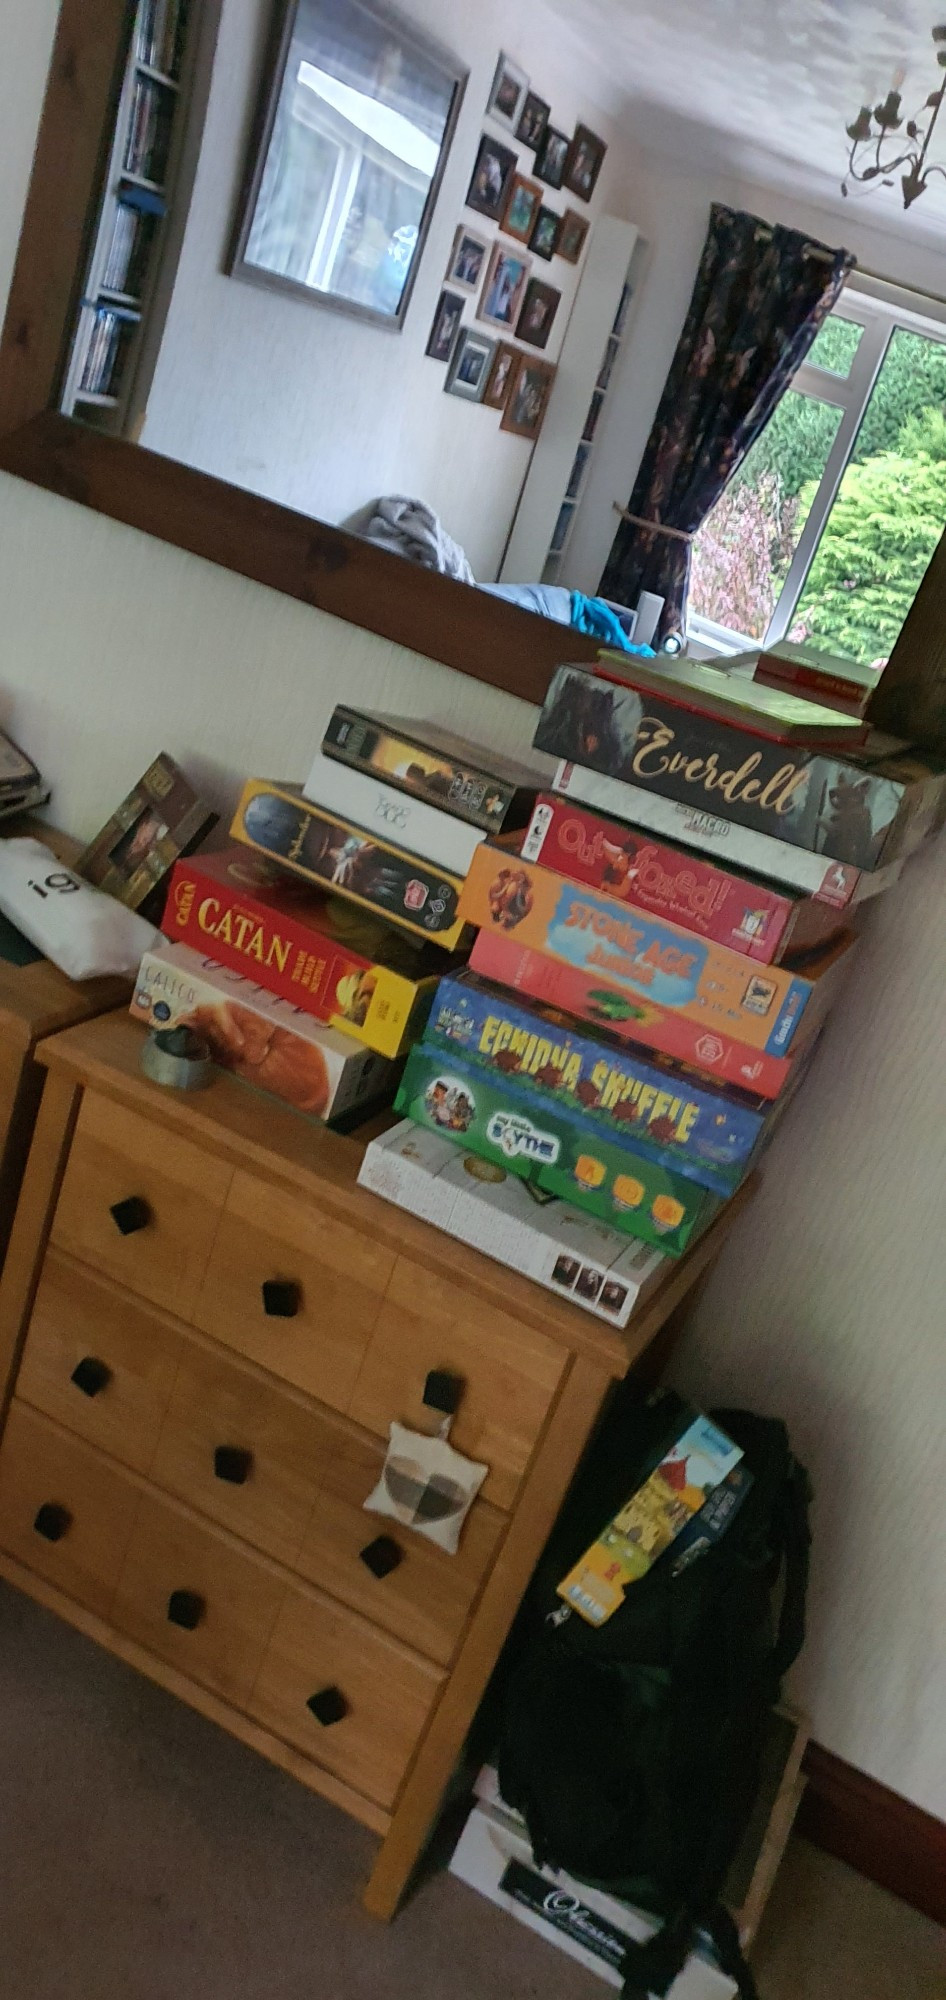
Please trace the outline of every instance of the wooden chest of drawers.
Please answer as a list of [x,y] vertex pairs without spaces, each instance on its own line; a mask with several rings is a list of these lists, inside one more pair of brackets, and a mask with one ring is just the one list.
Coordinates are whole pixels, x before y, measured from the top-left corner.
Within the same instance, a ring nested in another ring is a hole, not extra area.
[[[0,1293],[0,1376],[7,1413],[0,1448],[0,1572],[385,1836],[365,1899],[376,1914],[391,1915],[421,1850],[510,1622],[610,1384],[640,1357],[713,1260],[740,1198],[621,1335],[357,1188],[360,1146],[302,1120],[226,1077],[194,1097],[160,1091],[139,1074],[141,1030],[114,1013],[50,1039],[40,1053],[49,1072]],[[391,1419],[431,1432],[440,1419],[424,1398],[432,1371],[458,1378],[461,1391],[451,1442],[490,1469],[454,1557],[362,1507],[377,1480]]]

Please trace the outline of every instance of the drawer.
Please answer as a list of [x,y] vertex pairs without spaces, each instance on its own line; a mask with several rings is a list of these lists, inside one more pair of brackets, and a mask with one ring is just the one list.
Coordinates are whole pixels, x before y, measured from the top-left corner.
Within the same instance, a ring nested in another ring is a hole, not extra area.
[[13,1402],[0,1450],[0,1546],[74,1599],[104,1617],[108,1616],[135,1519],[139,1490],[90,1448],[68,1436],[17,1400]]
[[158,1497],[143,1493],[111,1610],[111,1622],[151,1652],[231,1700],[245,1704],[265,1650],[285,1589],[284,1581],[265,1566]]
[[395,1256],[317,1207],[241,1172],[235,1173],[193,1318],[198,1326],[269,1370],[338,1410],[346,1410]]
[[232,1171],[196,1145],[91,1092],[85,1092],[53,1225],[53,1242],[171,1313],[188,1318],[205,1270]]
[[[457,1554],[452,1557],[419,1535],[382,1516],[364,1512],[363,1501],[376,1485],[383,1461],[383,1448],[370,1440],[339,1433],[334,1452],[324,1468],[308,1529],[294,1567],[303,1575],[431,1659],[446,1665],[451,1660],[480,1584],[492,1563],[504,1517],[479,1501],[474,1505],[464,1525]],[[381,1539],[386,1546],[369,1555]]]
[[363,1620],[327,1600],[289,1588],[285,1597],[253,1694],[252,1711],[259,1721],[370,1799],[385,1807],[391,1807],[444,1678],[437,1669],[371,1628]]
[[449,1439],[456,1449],[491,1468],[481,1493],[500,1507],[510,1508],[562,1376],[567,1356],[555,1343],[457,1285],[404,1258],[398,1259],[348,1411],[355,1421],[386,1439],[392,1418],[427,1432],[436,1428],[437,1413],[424,1406],[427,1373],[437,1370],[458,1378],[463,1389]]
[[18,1395],[135,1470],[146,1473],[153,1457],[173,1386],[181,1349],[181,1338],[162,1321],[92,1277],[89,1273],[49,1252],[29,1326],[17,1387]]

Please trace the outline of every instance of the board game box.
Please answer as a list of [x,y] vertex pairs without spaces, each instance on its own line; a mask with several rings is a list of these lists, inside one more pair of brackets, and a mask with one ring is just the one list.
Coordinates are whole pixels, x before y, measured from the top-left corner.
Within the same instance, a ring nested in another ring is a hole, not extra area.
[[672,1264],[665,1254],[599,1222],[586,1213],[543,1192],[500,1166],[406,1120],[368,1145],[358,1178],[361,1185],[616,1327],[625,1327],[634,1309]]
[[196,857],[175,866],[162,922],[164,933],[265,986],[308,1014],[339,1029],[380,1054],[396,1058],[420,1034],[444,963],[443,952],[391,927],[372,914],[284,873],[266,858],[238,845],[215,854]]
[[436,864],[464,876],[477,847],[486,837],[484,831],[385,782],[324,755],[317,755],[303,789],[305,798],[353,822],[366,831]]
[[594,815],[553,793],[540,795],[522,846],[522,857],[699,934],[760,963],[780,963],[789,952],[806,951],[826,941],[844,925],[844,915],[830,903],[780,892],[765,883],[729,872],[699,860],[685,850],[664,845],[619,822]]
[[75,863],[77,872],[93,885],[135,910],[144,910],[179,858],[190,853],[215,827],[218,815],[200,798],[172,758],[162,752]]
[[459,904],[460,917],[484,930],[502,933],[622,990],[632,1001],[647,1000],[708,1027],[717,1026],[772,1055],[786,1055],[806,1014],[806,1035],[819,1025],[833,1000],[854,941],[846,932],[805,963],[805,971],[774,966],[755,968],[742,955],[617,900],[570,882],[556,873],[486,843],[475,855]]
[[[558,764],[553,782],[555,793],[667,838],[717,861],[721,865],[744,869],[850,912],[862,901],[886,890],[897,881],[904,865],[902,859],[870,872],[837,862],[689,804],[681,803],[564,760]],[[914,824],[921,838],[933,823],[919,814]]]
[[464,924],[456,913],[463,877],[368,834],[365,830],[303,798],[301,786],[251,779],[245,786],[230,830],[233,837],[277,860],[306,879],[333,891],[449,951],[455,950],[464,939]]
[[411,1051],[395,1103],[396,1109],[415,1123],[461,1145],[486,1160],[583,1209],[618,1230],[664,1250],[669,1256],[679,1255],[717,1214],[721,1200],[704,1186],[638,1152],[632,1138],[609,1138],[572,1106],[533,1095],[521,1085],[496,1073],[488,1073],[455,1053],[424,1042]]
[[685,657],[646,659],[606,650],[601,651],[595,673],[622,686],[630,686],[647,706],[653,696],[696,715],[714,717],[781,744],[831,744],[846,750],[865,741],[868,728],[859,717],[842,713],[780,687],[772,687],[732,673],[730,659],[718,665]]
[[217,1064],[296,1109],[326,1121],[393,1096],[399,1067],[238,973],[223,967],[184,945],[170,943],[147,952],[142,960],[131,1005],[132,1016],[151,1028],[192,1027],[206,1039]]
[[716,812],[753,829],[856,867],[873,869],[907,854],[915,839],[918,818],[929,828],[946,789],[946,771],[909,754],[895,739],[873,735],[863,747],[844,756],[817,747],[778,744],[710,716],[695,713],[649,692],[644,703],[635,689],[614,683],[582,667],[567,665],[557,669],[547,691],[533,743],[543,751],[689,805]]
[[361,711],[340,703],[334,710],[322,743],[323,753],[378,777],[489,833],[523,827],[528,821],[536,793],[546,784],[542,773],[483,746],[474,745],[440,724]]
[[[482,930],[476,939],[470,959],[471,969],[486,980],[543,1002],[650,1054],[659,1053],[695,1068],[706,1077],[767,1099],[777,1099],[791,1090],[798,1076],[799,1052],[786,1057],[770,1056],[733,1036],[646,1001],[632,1000],[622,988],[505,937]],[[813,1046],[813,1038],[806,1043],[802,1034],[803,1052]]]
[[632,1135],[637,1147],[657,1161],[724,1194],[736,1187],[761,1139],[773,1107],[764,1100],[732,1096],[673,1065],[649,1062],[636,1050],[606,1035],[583,1034],[577,1024],[538,1002],[531,1007],[466,973],[440,982],[424,1039],[463,1056],[484,1070],[510,1079],[546,1104],[550,1097],[577,1107],[607,1136]]

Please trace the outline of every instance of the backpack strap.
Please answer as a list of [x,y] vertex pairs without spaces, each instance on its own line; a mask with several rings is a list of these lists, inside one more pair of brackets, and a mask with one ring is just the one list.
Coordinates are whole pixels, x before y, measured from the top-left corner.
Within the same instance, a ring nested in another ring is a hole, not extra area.
[[812,1495],[808,1475],[794,1457],[783,1488],[778,1513],[778,1524],[784,1561],[783,1594],[778,1632],[771,1663],[774,1677],[779,1683],[802,1649],[805,1635],[805,1606],[809,1575],[811,1538],[809,1519],[809,1505]]
[[736,1923],[726,1906],[719,1903],[709,1917],[707,1925],[721,1970],[735,1981],[740,2000],[759,2000],[758,1990],[753,1974],[744,1957]]

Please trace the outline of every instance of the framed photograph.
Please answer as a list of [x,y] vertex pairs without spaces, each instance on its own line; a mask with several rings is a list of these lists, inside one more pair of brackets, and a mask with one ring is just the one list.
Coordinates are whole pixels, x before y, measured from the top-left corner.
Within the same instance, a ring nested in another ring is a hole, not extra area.
[[572,209],[567,209],[561,220],[561,226],[557,248],[557,254],[570,264],[577,264],[583,250],[589,227],[588,221]]
[[463,328],[457,340],[444,387],[447,392],[472,402],[482,401],[491,369],[497,343],[476,329]]
[[521,252],[497,243],[493,249],[476,316],[492,325],[510,331],[515,327],[523,304],[531,268],[531,260]]
[[532,234],[529,240],[529,248],[538,256],[547,261],[552,260],[558,246],[561,224],[560,215],[543,205],[538,212]]
[[496,343],[496,350],[484,391],[483,402],[488,407],[501,410],[505,408],[513,373],[519,358],[519,350],[509,342],[501,341]]
[[538,279],[530,279],[525,293],[521,312],[515,330],[518,338],[537,348],[544,349],[547,343],[562,294],[554,287]]
[[539,183],[516,174],[512,180],[500,226],[505,233],[523,242],[529,242],[542,202],[543,189]]
[[564,173],[564,185],[573,193],[586,202],[592,197],[607,148],[605,143],[587,127],[579,125],[576,129],[569,148]]
[[469,293],[477,291],[481,283],[489,245],[488,240],[461,223],[456,232],[446,275],[447,284]]
[[514,151],[488,135],[483,134],[480,142],[466,199],[467,206],[498,222],[505,205],[511,182],[518,168],[518,157]]
[[550,118],[550,105],[530,90],[526,96],[515,134],[517,140],[535,153],[538,150]]
[[487,116],[503,124],[512,132],[516,132],[526,99],[529,93],[529,78],[505,53],[501,53],[499,59],[486,109]]
[[527,355],[519,354],[510,385],[500,428],[531,440],[538,437],[556,372],[554,365]]
[[425,350],[427,356],[445,364],[449,359],[460,325],[464,304],[463,298],[445,289],[441,292]]
[[556,190],[562,186],[570,145],[567,135],[559,130],[548,125],[536,155],[535,172],[539,179]]
[[[270,60],[229,271],[232,276],[272,288],[399,330],[404,320],[457,121],[468,72],[420,30],[407,23],[382,0],[358,0],[357,7],[341,6],[338,0],[284,0],[281,31]],[[408,169],[402,155],[370,135],[395,129],[418,134],[418,150]],[[343,105],[361,106],[361,125],[350,123]]]

